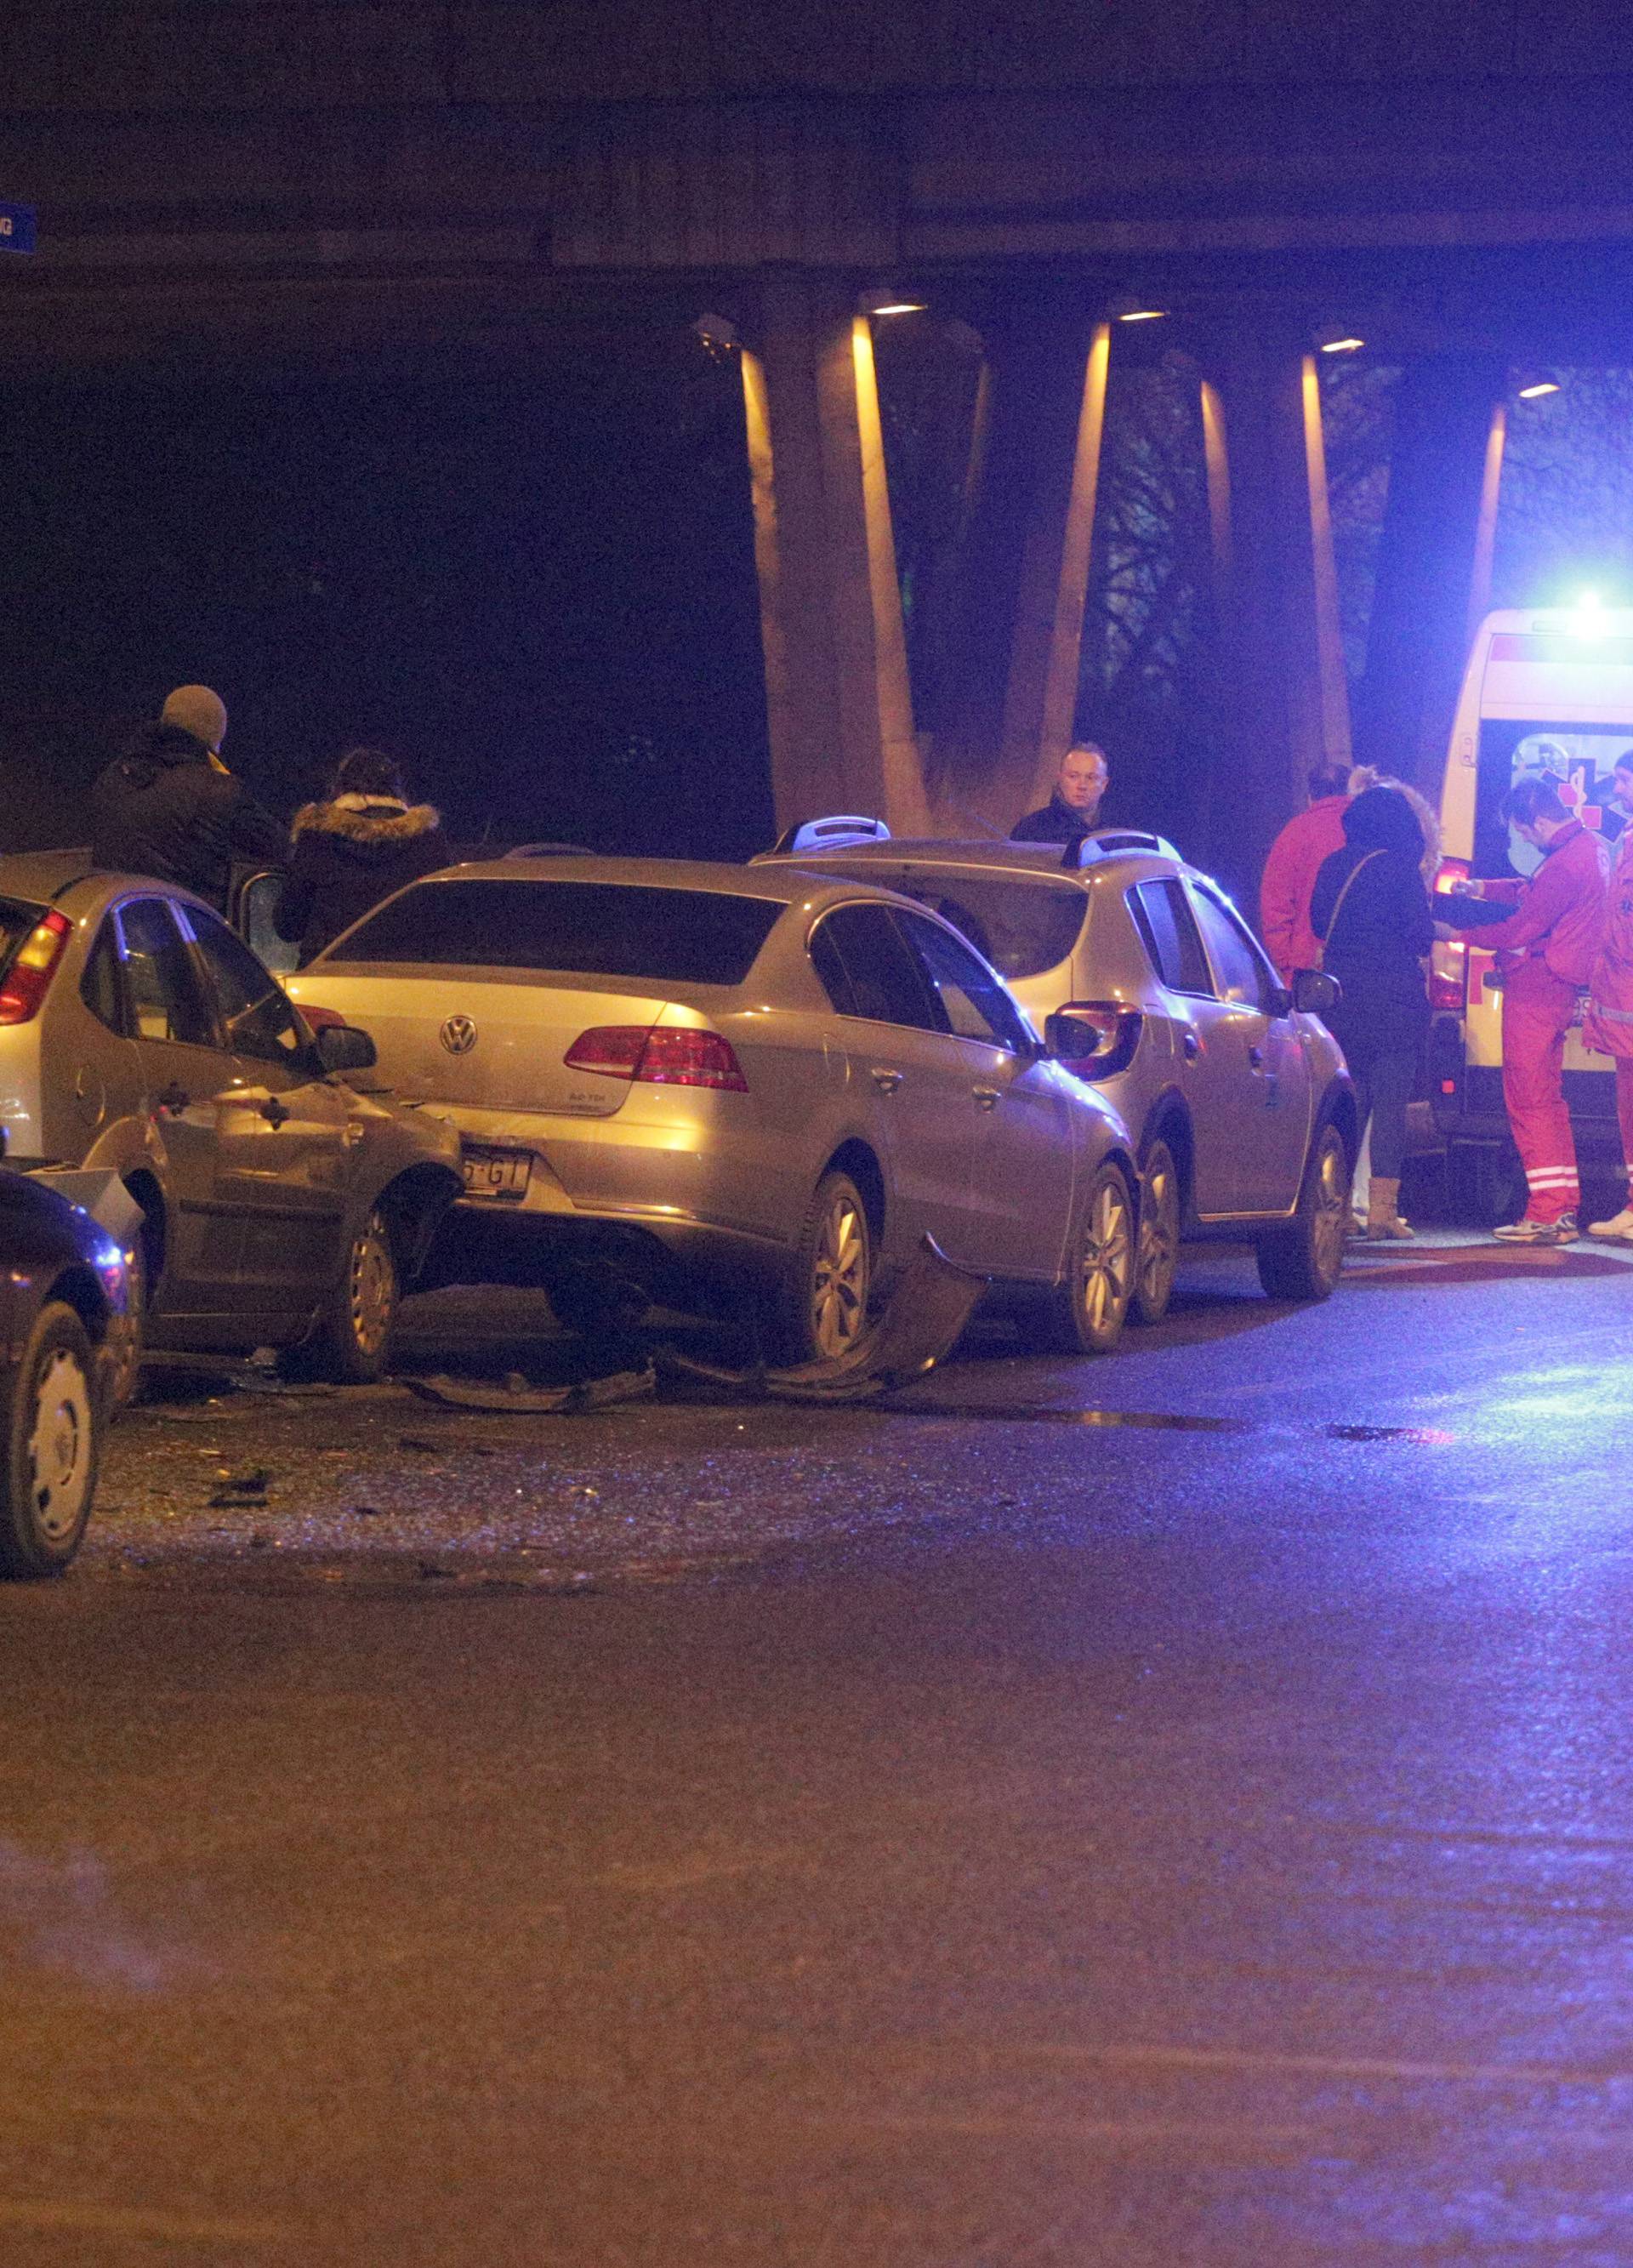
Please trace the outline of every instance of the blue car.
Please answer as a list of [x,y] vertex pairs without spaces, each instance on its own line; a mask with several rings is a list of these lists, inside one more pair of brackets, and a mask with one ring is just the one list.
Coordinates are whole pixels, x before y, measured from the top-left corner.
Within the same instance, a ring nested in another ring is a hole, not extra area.
[[29,1579],[61,1574],[77,1551],[92,1508],[102,1435],[129,1351],[130,1327],[126,1258],[115,1240],[67,1197],[20,1172],[0,1168],[0,1577]]

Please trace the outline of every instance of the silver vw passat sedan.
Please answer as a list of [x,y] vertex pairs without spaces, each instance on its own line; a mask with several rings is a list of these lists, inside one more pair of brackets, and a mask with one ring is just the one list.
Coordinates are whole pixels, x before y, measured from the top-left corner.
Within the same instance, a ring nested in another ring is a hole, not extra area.
[[926,1231],[952,1259],[1015,1288],[1044,1339],[1070,1350],[1102,1350],[1117,1337],[1130,1294],[1136,1218],[1131,1145],[1115,1108],[1053,1061],[1051,1049],[1092,1045],[1092,1035],[1061,1027],[1045,1047],[1001,980],[948,922],[871,886],[783,870],[561,856],[467,865],[412,885],[362,921],[290,983],[291,995],[369,1030],[395,1092],[448,1108],[463,1137],[466,1195],[438,1244],[447,1273],[542,1281],[570,1323],[636,1314],[646,1304],[733,1306],[758,1287],[796,1359],[847,1353]]
[[1064,1010],[1098,1037],[1073,1068],[1113,1101],[1133,1133],[1142,1178],[1141,1230],[1133,1312],[1153,1322],[1167,1308],[1181,1235],[1254,1241],[1264,1289],[1278,1298],[1320,1299],[1333,1289],[1342,1264],[1356,1134],[1354,1096],[1341,1050],[1315,1012],[1337,997],[1332,978],[1307,971],[1290,992],[1222,888],[1156,836],[1112,828],[1088,836],[1080,850],[1016,843],[891,840],[869,821],[835,821],[851,839],[797,852],[802,868],[874,882],[938,910],[979,947],[1037,1020]]
[[87,873],[82,858],[55,852],[0,860],[0,1115],[11,1164],[38,1172],[99,1167],[118,1175],[142,1211],[129,1248],[132,1305],[140,1317],[140,1342],[151,1349],[243,1351],[264,1344],[291,1350],[313,1372],[354,1382],[379,1376],[386,1363],[398,1299],[460,1186],[458,1138],[445,1122],[369,1098],[349,1082],[374,1059],[365,1035],[336,1029],[314,1034],[255,956],[206,904],[150,880]]

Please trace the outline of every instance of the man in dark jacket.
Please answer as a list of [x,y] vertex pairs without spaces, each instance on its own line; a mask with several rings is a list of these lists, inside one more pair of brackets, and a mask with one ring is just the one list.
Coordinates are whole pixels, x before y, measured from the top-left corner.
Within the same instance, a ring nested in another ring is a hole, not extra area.
[[349,750],[338,761],[327,800],[302,807],[294,820],[290,865],[274,920],[280,937],[299,945],[299,964],[304,967],[331,941],[397,889],[448,863],[448,850],[438,813],[430,805],[409,805],[401,774],[391,756],[366,747]]
[[1108,762],[1103,750],[1092,742],[1075,744],[1063,758],[1049,803],[1021,818],[1011,830],[1011,841],[1075,844],[1100,825],[1100,808],[1109,781]]
[[282,865],[287,854],[282,828],[218,759],[227,717],[220,697],[205,686],[184,686],[171,692],[158,719],[143,728],[129,752],[105,770],[92,790],[92,860],[99,868],[145,874],[195,892],[225,913],[234,863]]

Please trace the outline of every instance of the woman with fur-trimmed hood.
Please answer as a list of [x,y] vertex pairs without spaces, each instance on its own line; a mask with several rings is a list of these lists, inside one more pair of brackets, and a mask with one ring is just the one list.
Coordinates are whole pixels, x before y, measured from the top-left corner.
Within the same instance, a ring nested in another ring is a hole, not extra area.
[[303,806],[293,821],[291,858],[274,920],[280,937],[299,946],[299,965],[304,968],[330,942],[394,891],[448,863],[448,851],[438,813],[428,804],[410,805],[397,763],[381,750],[357,747],[342,755],[335,767],[327,799]]

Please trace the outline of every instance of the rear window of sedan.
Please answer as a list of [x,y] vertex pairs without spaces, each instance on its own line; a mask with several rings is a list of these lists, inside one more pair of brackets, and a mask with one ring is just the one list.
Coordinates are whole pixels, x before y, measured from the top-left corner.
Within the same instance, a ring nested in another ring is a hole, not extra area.
[[471,879],[416,885],[384,906],[327,953],[327,962],[412,963],[553,971],[621,978],[732,986],[743,981],[783,909],[781,903],[755,897],[658,887],[585,882]]
[[1086,894],[1072,885],[1029,882],[909,869],[888,885],[936,911],[960,931],[1006,980],[1022,980],[1041,975],[1067,959],[1073,948],[1087,908]]

